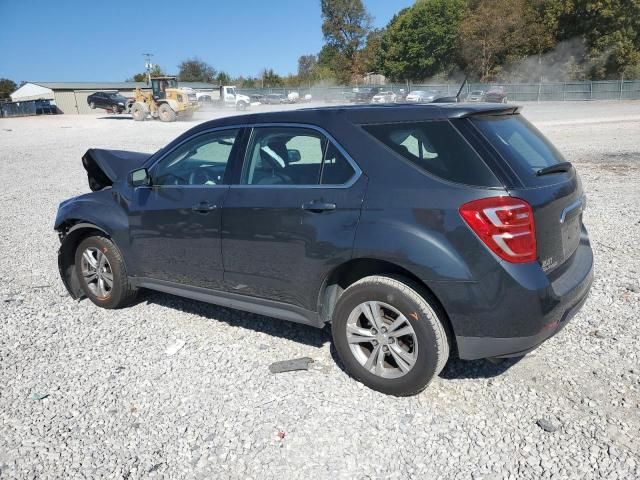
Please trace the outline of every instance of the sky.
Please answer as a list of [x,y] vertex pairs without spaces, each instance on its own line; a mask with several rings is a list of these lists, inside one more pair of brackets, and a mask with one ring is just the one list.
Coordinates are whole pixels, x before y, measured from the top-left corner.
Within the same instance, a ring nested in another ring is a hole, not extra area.
[[[194,56],[233,76],[257,76],[264,67],[272,68],[279,74],[297,73],[297,58],[304,54],[317,53],[323,45],[321,26],[320,0],[154,0],[114,0],[107,2],[96,2],[85,0],[0,0],[0,78],[9,78],[18,83],[25,81],[123,81],[144,70],[143,52],[154,53],[152,61],[162,67],[166,73],[177,73],[180,61]],[[384,27],[397,11],[413,4],[413,0],[363,0],[373,18],[375,27]]]

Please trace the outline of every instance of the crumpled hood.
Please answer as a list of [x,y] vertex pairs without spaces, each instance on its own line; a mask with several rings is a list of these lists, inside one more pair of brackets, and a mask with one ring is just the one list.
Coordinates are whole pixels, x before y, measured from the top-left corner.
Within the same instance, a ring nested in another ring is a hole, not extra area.
[[126,177],[130,171],[142,166],[151,155],[146,153],[116,150],[96,149],[89,149],[82,157],[83,166],[87,172],[88,176],[89,185],[92,191],[96,191],[112,185],[116,181]]

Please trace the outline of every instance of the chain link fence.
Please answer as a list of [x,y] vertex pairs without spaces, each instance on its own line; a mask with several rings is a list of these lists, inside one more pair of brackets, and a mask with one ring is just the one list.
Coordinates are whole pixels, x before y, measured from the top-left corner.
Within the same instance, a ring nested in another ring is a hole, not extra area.
[[[486,91],[495,86],[502,86],[506,88],[509,102],[528,101],[579,101],[602,100],[640,100],[640,80],[620,80],[618,81],[594,81],[572,82],[535,83],[467,83],[463,89],[463,94],[467,94],[473,91]],[[310,93],[314,100],[338,101],[349,100],[356,87],[345,86],[325,87],[306,87],[302,86],[298,88],[239,88],[240,93],[251,96],[265,95],[275,93],[287,95],[292,92],[298,92],[301,98]],[[436,91],[444,96],[456,95],[460,87],[460,83],[426,84],[408,82],[403,84],[395,83],[377,86],[382,91],[392,91],[396,93],[418,90]]]

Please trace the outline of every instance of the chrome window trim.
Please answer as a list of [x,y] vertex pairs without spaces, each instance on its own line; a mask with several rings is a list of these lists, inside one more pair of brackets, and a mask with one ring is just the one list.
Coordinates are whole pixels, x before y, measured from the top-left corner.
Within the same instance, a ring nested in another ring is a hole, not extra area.
[[[321,184],[289,185],[285,184],[277,185],[254,185],[238,183],[230,185],[230,188],[286,189],[287,188],[300,189],[298,188],[314,189],[323,188],[321,189],[349,188],[357,182],[363,173],[359,166],[334,137],[321,127],[312,124],[296,123],[288,123],[267,122],[265,123],[254,123],[244,126],[252,129],[243,160],[242,171],[243,175],[247,162],[247,158],[249,151],[249,147],[253,139],[256,128],[288,127],[297,128],[304,128],[314,130],[323,135],[330,141],[344,157],[355,172],[348,181],[341,184]],[[323,154],[323,162],[321,168],[321,174],[324,167],[324,156],[326,150]]]

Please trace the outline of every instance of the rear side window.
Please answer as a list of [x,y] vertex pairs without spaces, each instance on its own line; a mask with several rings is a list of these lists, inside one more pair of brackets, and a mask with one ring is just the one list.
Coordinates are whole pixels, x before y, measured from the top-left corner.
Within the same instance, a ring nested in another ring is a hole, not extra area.
[[447,121],[433,121],[429,122],[419,122],[367,125],[362,126],[365,130],[394,151],[415,165],[429,173],[449,181],[471,185],[484,186],[500,186],[499,181],[481,158],[456,129]]
[[543,168],[566,161],[558,150],[532,125],[520,115],[510,115],[506,116],[493,116],[477,117],[472,120],[485,137],[498,151],[504,159],[511,163],[514,168],[521,172],[534,173]]

